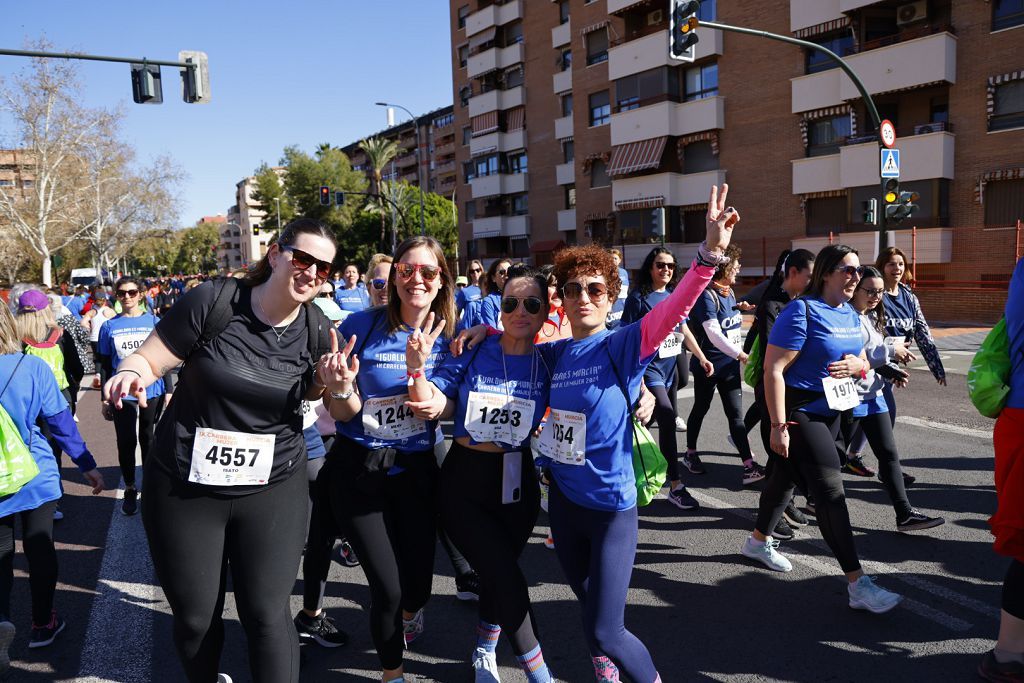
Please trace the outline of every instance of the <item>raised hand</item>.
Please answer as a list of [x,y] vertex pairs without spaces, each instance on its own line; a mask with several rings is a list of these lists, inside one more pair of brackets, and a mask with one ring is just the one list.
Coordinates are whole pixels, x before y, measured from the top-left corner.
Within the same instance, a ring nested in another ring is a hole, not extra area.
[[706,222],[706,244],[710,250],[723,253],[728,246],[731,240],[733,229],[740,219],[738,212],[732,207],[726,207],[726,201],[729,188],[728,184],[723,183],[720,192],[717,185],[712,185],[708,207]]
[[359,360],[353,352],[356,341],[355,334],[350,338],[344,348],[339,351],[339,343],[337,331],[332,328],[329,332],[331,340],[331,352],[321,357],[317,370],[320,381],[330,392],[341,393],[350,390],[358,374],[359,368]]
[[443,331],[445,324],[444,319],[438,319],[435,325],[435,314],[431,311],[426,318],[422,329],[414,329],[407,339],[406,352],[406,362],[407,368],[410,372],[423,370],[436,341]]
[[134,397],[138,399],[140,407],[147,408],[146,388],[141,378],[134,372],[121,372],[113,375],[106,383],[103,389],[103,400],[119,411],[122,407],[122,399],[128,397]]

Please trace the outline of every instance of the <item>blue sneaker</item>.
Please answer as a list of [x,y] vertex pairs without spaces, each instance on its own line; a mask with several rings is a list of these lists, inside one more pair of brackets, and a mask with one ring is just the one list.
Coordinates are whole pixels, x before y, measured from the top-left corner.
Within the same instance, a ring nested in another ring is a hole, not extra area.
[[879,587],[869,576],[863,575],[856,581],[848,584],[849,606],[855,609],[862,609],[878,614],[887,612],[894,608],[903,600],[903,596]]

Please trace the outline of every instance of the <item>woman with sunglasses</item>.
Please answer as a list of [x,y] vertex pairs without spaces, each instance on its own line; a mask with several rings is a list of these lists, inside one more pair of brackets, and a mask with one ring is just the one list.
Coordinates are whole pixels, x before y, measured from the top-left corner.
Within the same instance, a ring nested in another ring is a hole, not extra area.
[[511,266],[511,261],[507,259],[498,259],[492,263],[488,269],[484,285],[481,290],[486,291],[486,295],[481,298],[479,306],[479,319],[475,323],[483,324],[497,329],[501,329],[500,311],[501,307],[501,295],[506,279],[508,270]]
[[742,555],[761,562],[774,571],[787,572],[793,568],[791,562],[776,550],[778,543],[770,534],[778,523],[798,481],[813,496],[820,530],[848,580],[849,607],[881,614],[893,609],[903,597],[880,587],[862,570],[857,553],[841,476],[836,442],[842,417],[860,403],[854,381],[868,369],[859,316],[850,304],[862,272],[857,251],[847,245],[830,245],[818,252],[811,281],[805,296],[782,309],[769,336],[764,359],[765,393],[771,428],[770,446],[779,457],[762,491],[755,528],[741,548]]
[[[656,398],[655,419],[658,425],[659,447],[668,464],[669,491],[667,499],[675,506],[684,510],[699,509],[699,503],[686,489],[681,480],[679,470],[676,431],[677,408],[676,401],[678,375],[677,370],[677,357],[683,354],[683,333],[673,332],[660,345],[657,356],[647,367],[644,373],[644,383]],[[648,254],[643,263],[634,289],[626,299],[621,318],[623,326],[640,320],[657,305],[668,298],[678,281],[675,259],[670,251],[662,247],[655,247]]]
[[[175,397],[157,428],[157,437],[145,467],[146,494],[142,499],[143,520],[156,573],[172,610],[174,642],[188,681],[202,683],[218,680],[218,666],[224,637],[223,610],[227,572],[230,568],[239,617],[247,637],[251,679],[259,683],[297,682],[299,678],[299,642],[289,603],[305,538],[307,495],[307,462],[300,402],[319,398],[324,389],[314,376],[321,349],[329,348],[329,322],[311,301],[329,275],[336,248],[332,230],[316,220],[301,218],[290,223],[242,280],[200,285],[183,296],[135,353],[122,360],[103,390],[105,399],[121,410],[129,396],[138,396],[140,405],[146,407],[146,387],[184,360]],[[227,291],[234,292],[230,299],[218,299]]]
[[608,330],[605,322],[621,285],[617,269],[608,251],[595,245],[564,249],[555,256],[555,272],[561,288],[565,310],[571,322],[573,338],[548,345],[555,357],[549,402],[551,413],[536,446],[550,468],[549,514],[557,555],[570,585],[582,604],[584,629],[598,681],[620,680],[620,671],[632,681],[647,683],[661,680],[646,646],[624,627],[625,604],[637,545],[636,483],[632,463],[633,432],[630,417],[645,370],[666,337],[684,319],[724,256],[739,214],[725,203],[729,186],[712,187],[707,217],[707,242],[699,248],[696,261],[670,296],[636,323]]
[[[525,266],[511,267],[502,298],[503,335],[490,337],[457,358],[450,357],[427,377],[417,377],[409,392],[414,401],[428,401],[439,395],[448,397],[442,417],[454,416],[454,440],[442,466],[438,497],[443,526],[476,570],[481,584],[477,646],[472,658],[477,682],[498,681],[495,647],[502,631],[507,635],[520,666],[531,683],[552,681],[536,636],[527,583],[517,562],[537,521],[540,494],[529,440],[544,414],[550,377],[548,367],[533,341],[547,318],[547,282],[537,271]],[[432,326],[434,318],[428,315],[423,332],[409,336],[406,357],[409,367],[422,367],[443,325]]]
[[466,307],[467,303],[479,300],[481,296],[481,289],[479,285],[484,272],[482,264],[479,260],[473,259],[467,265],[467,274],[468,284],[456,293],[456,306],[459,314],[461,315]]
[[387,304],[389,299],[387,286],[392,268],[393,260],[391,256],[383,254],[375,254],[368,263],[367,274],[369,281],[368,289],[371,307],[383,306]]
[[[140,403],[134,395],[125,396],[122,409],[114,411],[107,403],[102,405],[103,417],[114,422],[119,464],[125,487],[121,508],[123,515],[132,516],[138,512],[135,456],[136,448],[140,449],[143,466],[147,461],[153,442],[155,428],[165,401],[165,384],[162,376],[146,388],[145,401]],[[159,320],[152,314],[144,310],[142,302],[143,291],[138,280],[124,276],[115,283],[114,294],[121,306],[121,313],[102,326],[98,342],[98,352],[101,381],[105,382],[116,373],[124,360],[138,350],[154,329]]]
[[[433,448],[438,439],[437,420],[445,401],[435,406],[409,402],[409,382],[430,371],[448,356],[448,343],[455,326],[454,285],[440,244],[433,237],[412,237],[399,244],[388,285],[388,305],[353,314],[342,323],[339,334],[348,343],[325,362],[326,405],[338,424],[338,434],[327,461],[332,508],[361,562],[371,593],[370,630],[386,682],[403,680],[403,652],[424,631],[423,609],[431,593],[437,521],[435,495],[438,470]],[[406,349],[409,336],[423,327],[430,313],[442,328],[420,367],[406,366]]]

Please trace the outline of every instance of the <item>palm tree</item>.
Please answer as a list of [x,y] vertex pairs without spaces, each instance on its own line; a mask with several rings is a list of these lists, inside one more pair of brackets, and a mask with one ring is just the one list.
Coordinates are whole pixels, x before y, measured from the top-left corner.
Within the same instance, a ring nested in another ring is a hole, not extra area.
[[[372,170],[372,180],[371,193],[380,196],[382,188],[382,172],[384,167],[397,155],[398,147],[395,141],[379,137],[374,137],[360,141],[359,148],[365,153]],[[379,243],[383,245],[385,237],[385,212],[380,210],[381,228]]]

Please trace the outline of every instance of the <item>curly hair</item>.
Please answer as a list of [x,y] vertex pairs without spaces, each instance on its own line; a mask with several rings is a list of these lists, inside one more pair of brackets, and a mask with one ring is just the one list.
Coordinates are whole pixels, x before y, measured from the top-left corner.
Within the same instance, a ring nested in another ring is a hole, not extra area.
[[720,279],[725,275],[726,271],[739,261],[742,255],[742,251],[740,247],[734,244],[729,244],[724,253],[725,256],[729,258],[729,261],[716,267],[716,271],[713,277],[715,280]]
[[617,299],[622,283],[610,252],[605,248],[595,245],[576,246],[563,249],[555,255],[555,262],[554,273],[560,289],[571,279],[580,275],[603,276],[607,285],[609,301],[613,302]]

